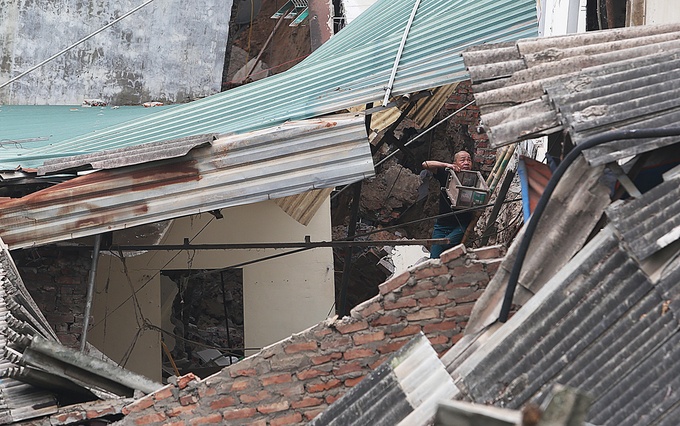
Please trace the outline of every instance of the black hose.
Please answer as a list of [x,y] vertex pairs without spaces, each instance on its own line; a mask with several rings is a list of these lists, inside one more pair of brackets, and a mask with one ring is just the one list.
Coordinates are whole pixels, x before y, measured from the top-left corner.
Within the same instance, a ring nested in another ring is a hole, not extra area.
[[498,321],[504,324],[508,319],[520,273],[531,240],[541,216],[557,184],[568,168],[583,150],[591,148],[604,143],[622,139],[635,139],[680,136],[680,127],[665,128],[630,130],[616,130],[602,133],[587,139],[572,149],[554,172],[543,192],[531,216],[519,247],[515,261],[509,277]]

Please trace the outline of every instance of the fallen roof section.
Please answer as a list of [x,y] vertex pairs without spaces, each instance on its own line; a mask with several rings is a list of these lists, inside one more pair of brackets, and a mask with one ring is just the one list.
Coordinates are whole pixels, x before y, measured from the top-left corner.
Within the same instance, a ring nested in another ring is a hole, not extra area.
[[397,53],[414,5],[412,0],[380,0],[302,62],[285,72],[196,101],[174,107],[94,133],[53,143],[24,153],[19,161],[23,167],[36,167],[42,160],[67,155],[77,155],[211,133],[225,134],[250,132],[279,125],[287,121],[317,117],[378,100],[384,96],[395,62],[397,66],[392,95],[396,96],[438,87],[468,78],[460,54],[465,48],[478,43],[512,40],[535,35],[537,31],[536,3],[530,0],[482,0],[472,3],[452,2],[448,0],[430,0],[421,2],[407,36],[407,42],[400,57]]
[[[354,182],[374,174],[373,163],[366,135],[363,116],[350,114],[298,122],[292,122],[261,131],[222,137],[193,149],[186,156],[90,173],[23,197],[1,201],[0,236],[11,249],[21,248],[80,237],[232,206],[247,204]],[[89,155],[80,159],[67,158],[61,166],[69,168],[93,161]],[[99,166],[104,167],[108,158],[116,159],[114,151],[104,156]],[[152,145],[162,151],[162,146]],[[127,155],[125,150],[118,155]]]
[[[492,146],[496,147],[522,140],[566,130],[576,144],[593,135],[608,129],[662,128],[672,126],[680,117],[680,24],[633,27],[554,37],[520,40],[514,43],[494,44],[472,48],[463,53],[472,80],[476,101],[482,112],[482,122],[486,129]],[[651,141],[616,141],[586,151],[584,155],[591,164],[602,164],[677,142],[679,138],[670,137]]]

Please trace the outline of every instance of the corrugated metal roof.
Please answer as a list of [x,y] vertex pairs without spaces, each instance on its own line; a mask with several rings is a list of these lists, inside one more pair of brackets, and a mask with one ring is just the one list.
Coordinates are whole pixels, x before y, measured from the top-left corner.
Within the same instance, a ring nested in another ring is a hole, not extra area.
[[[623,210],[610,217],[611,223],[589,242],[563,269],[559,271],[512,317],[451,371],[456,384],[471,401],[517,408],[529,401],[541,402],[552,384],[557,383],[580,389],[593,397],[588,422],[604,425],[631,425],[654,424],[662,419],[669,420],[668,413],[680,404],[680,358],[675,357],[680,339],[680,259],[675,245],[674,252],[663,256],[672,260],[661,264],[658,282],[651,281],[647,272],[629,250],[638,240],[622,244],[614,227],[624,234],[639,221],[650,232],[669,229],[668,221],[680,213],[680,203],[663,202],[655,208],[656,214],[641,212],[643,219],[627,216]],[[663,191],[670,189],[664,183],[642,195],[639,200],[628,201],[629,214],[636,206],[653,204]],[[667,184],[677,187],[677,180],[672,179]],[[659,253],[663,246],[656,246],[655,251]]]
[[[294,68],[282,73],[193,102],[168,109],[155,114],[101,131],[94,135],[86,135],[37,149],[30,155],[23,155],[21,163],[30,164],[30,160],[88,153],[208,133],[241,133],[272,127],[289,120],[298,120],[324,115],[382,98],[388,81],[404,29],[413,6],[413,0],[382,0],[375,4]],[[400,61],[393,90],[394,96],[445,85],[468,78],[460,54],[467,47],[480,43],[510,40],[536,35],[537,29],[535,0],[482,0],[472,3],[452,2],[448,0],[430,0],[421,2]]]
[[275,199],[277,205],[294,219],[304,225],[308,225],[322,204],[326,201],[333,191],[333,188],[327,188],[325,189],[308,191],[301,194]]
[[[94,134],[99,130],[152,114],[161,110],[167,110],[173,106],[146,108],[140,106],[102,107],[61,106],[27,105],[0,105],[0,151],[2,155],[0,159],[0,170],[12,170],[20,166],[27,168],[37,167],[43,160],[32,154],[32,160],[23,159],[33,151],[81,135]],[[78,154],[64,150],[59,154],[62,156]]]
[[350,425],[424,425],[431,424],[436,412],[438,401],[452,399],[456,392],[453,382],[424,334],[420,333],[339,399],[330,405],[328,409],[313,419],[309,424],[314,426],[329,425],[345,426]]
[[[463,54],[471,76],[476,100],[482,112],[482,121],[494,147],[567,129],[576,143],[592,135],[611,129],[643,128],[668,126],[677,121],[680,108],[680,89],[678,65],[680,50],[680,24],[634,27],[600,31],[566,36],[521,40],[515,43],[491,45],[471,49]],[[614,142],[583,153],[592,164],[601,164],[679,140],[666,138],[660,141],[639,141],[635,144]]]
[[[222,208],[288,196],[311,190],[352,183],[374,174],[373,164],[366,136],[363,116],[340,115],[301,122],[291,122],[266,130],[217,138],[210,145],[192,149],[186,156],[90,173],[20,198],[0,201],[0,236],[11,249],[44,244]],[[90,163],[90,155],[77,159],[68,159],[67,165]],[[116,158],[115,153],[108,153],[104,158]]]
[[[629,249],[638,260],[642,261],[661,249],[675,242],[680,236],[680,174],[653,188],[642,197],[625,202],[621,201],[611,205],[606,211],[608,217],[612,220],[613,224],[621,234],[623,239],[628,245]],[[664,221],[659,224],[659,217],[663,217]]]

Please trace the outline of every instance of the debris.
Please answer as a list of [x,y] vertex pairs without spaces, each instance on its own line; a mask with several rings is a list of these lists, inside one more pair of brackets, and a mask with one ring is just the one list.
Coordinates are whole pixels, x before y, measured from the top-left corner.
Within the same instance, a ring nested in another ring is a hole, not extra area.
[[100,99],[84,99],[82,103],[82,107],[102,107],[107,106],[107,102]]
[[150,107],[163,106],[164,104],[164,103],[156,101],[152,101],[150,102],[144,102],[142,105],[146,108]]

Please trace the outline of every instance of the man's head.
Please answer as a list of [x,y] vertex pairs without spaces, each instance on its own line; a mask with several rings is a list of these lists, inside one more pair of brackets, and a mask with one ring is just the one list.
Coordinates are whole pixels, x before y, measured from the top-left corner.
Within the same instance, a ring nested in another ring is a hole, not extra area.
[[471,157],[469,153],[465,151],[458,151],[454,156],[454,164],[458,166],[462,170],[472,170],[472,161]]

